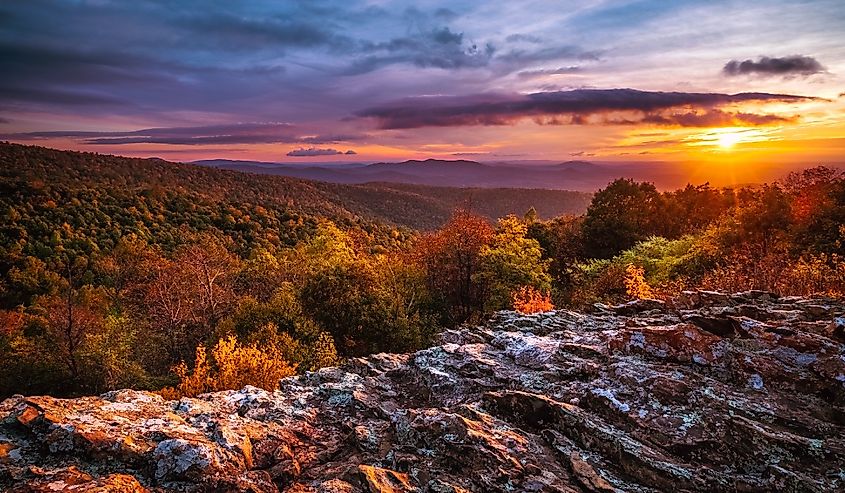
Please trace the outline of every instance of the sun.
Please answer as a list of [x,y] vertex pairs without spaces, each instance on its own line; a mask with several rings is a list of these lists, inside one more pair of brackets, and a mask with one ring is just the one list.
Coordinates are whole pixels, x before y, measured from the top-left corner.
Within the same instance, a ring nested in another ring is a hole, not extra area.
[[743,140],[743,136],[739,133],[731,132],[725,132],[717,135],[716,142],[719,147],[724,150],[728,150],[734,147],[735,145]]
[[692,134],[683,139],[687,146],[699,147],[709,151],[712,150],[725,152],[736,150],[737,146],[742,145],[758,143],[771,140],[772,130],[742,128],[744,127],[727,127],[723,128],[713,128],[697,134]]

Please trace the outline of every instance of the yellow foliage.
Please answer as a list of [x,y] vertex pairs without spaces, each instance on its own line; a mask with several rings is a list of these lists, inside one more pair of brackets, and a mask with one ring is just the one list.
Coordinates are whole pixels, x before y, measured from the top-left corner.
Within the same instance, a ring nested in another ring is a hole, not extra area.
[[554,306],[548,293],[539,290],[531,286],[524,286],[514,293],[512,296],[513,309],[521,313],[529,314],[553,310]]
[[626,289],[627,295],[635,299],[646,299],[653,298],[654,294],[644,277],[644,268],[631,264],[627,264],[624,282]]
[[311,365],[314,370],[326,367],[335,366],[340,363],[340,359],[337,353],[333,337],[328,332],[321,332],[312,350],[312,358]]
[[197,346],[194,370],[190,373],[184,361],[172,369],[181,381],[176,387],[170,387],[160,390],[161,395],[167,399],[174,399],[186,396],[191,397],[202,393],[215,391],[237,389],[250,385],[270,390],[276,389],[280,379],[294,374],[296,366],[289,363],[283,358],[283,349],[273,344],[264,346],[240,344],[234,336],[230,336],[217,342],[211,352],[211,360],[207,355],[205,346]]
[[806,255],[794,260],[779,252],[754,259],[748,256],[735,255],[729,259],[727,264],[707,273],[700,285],[706,289],[734,292],[755,289],[771,291],[783,296],[800,296],[823,295],[838,297],[845,295],[845,258],[835,254]]

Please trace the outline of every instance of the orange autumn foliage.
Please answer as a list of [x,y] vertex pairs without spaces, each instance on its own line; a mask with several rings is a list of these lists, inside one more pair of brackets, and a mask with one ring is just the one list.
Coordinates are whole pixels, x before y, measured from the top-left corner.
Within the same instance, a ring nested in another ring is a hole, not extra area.
[[644,269],[629,263],[626,268],[626,273],[624,282],[628,296],[635,299],[645,299],[654,298],[654,292],[645,279],[644,274]]
[[233,335],[219,341],[212,350],[211,359],[207,355],[205,346],[201,345],[196,348],[195,364],[192,373],[183,361],[173,369],[181,382],[175,387],[167,387],[159,392],[165,399],[177,399],[183,397],[192,397],[202,393],[224,390],[240,389],[248,384],[268,390],[278,389],[280,379],[295,374],[296,365],[288,363],[282,355],[284,349],[274,346],[241,345]]
[[555,308],[551,301],[550,296],[547,292],[543,292],[531,286],[524,286],[512,295],[513,307],[515,311],[525,314],[530,314],[549,311]]

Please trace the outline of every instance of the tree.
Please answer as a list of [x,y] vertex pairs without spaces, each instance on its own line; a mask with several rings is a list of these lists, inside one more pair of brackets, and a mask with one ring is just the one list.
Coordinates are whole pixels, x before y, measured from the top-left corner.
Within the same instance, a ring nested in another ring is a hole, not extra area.
[[206,335],[198,331],[192,331],[196,326],[194,313],[192,288],[195,287],[179,264],[165,259],[162,259],[151,267],[151,279],[143,288],[143,296],[138,299],[138,311],[150,327],[149,337],[158,341],[160,345],[159,350],[164,352],[166,356],[164,363],[165,367],[186,357]]
[[845,172],[823,167],[818,167],[798,172],[790,173],[783,182],[783,189],[790,199],[791,205],[791,217],[793,224],[793,243],[802,246],[816,253],[845,254],[845,246],[839,233],[839,229],[845,222]]
[[174,261],[184,270],[192,289],[192,293],[195,297],[192,308],[195,314],[210,332],[223,315],[224,311],[233,300],[234,296],[232,289],[233,281],[240,264],[239,258],[230,252],[220,239],[212,235],[202,234],[194,241],[182,247],[175,253]]
[[548,270],[559,297],[568,297],[578,279],[580,270],[578,264],[585,258],[582,230],[583,216],[562,216],[548,221],[531,223],[528,227],[527,237],[537,241],[543,254],[543,258],[549,262]]
[[272,297],[276,291],[288,278],[289,270],[283,262],[283,257],[277,255],[268,249],[259,248],[252,251],[248,259],[244,262],[235,282],[236,290],[246,293],[260,301],[266,301]]
[[633,180],[620,178],[612,182],[605,188],[598,191],[594,196],[586,214],[583,224],[584,243],[587,255],[594,258],[609,258],[658,232],[661,222],[660,214],[662,198],[652,183],[640,183]]
[[89,333],[81,351],[81,357],[84,369],[84,378],[89,392],[98,393],[118,388],[148,388],[155,383],[150,381],[149,376],[139,360],[139,340],[142,336],[137,325],[128,317],[111,314],[105,317],[96,332]]
[[261,344],[286,338],[290,343],[279,344],[288,347],[298,346],[298,350],[284,356],[302,370],[315,370],[325,366],[331,366],[337,363],[338,357],[332,335],[323,330],[303,309],[295,285],[284,282],[268,301],[262,302],[249,297],[241,298],[235,311],[218,325],[219,339],[235,334],[240,341],[249,344]]
[[487,295],[484,301],[484,310],[488,312],[509,307],[514,293],[525,285],[544,292],[550,290],[550,278],[548,274],[548,261],[542,259],[542,254],[539,244],[536,240],[527,237],[527,226],[515,216],[511,215],[499,220],[495,234],[491,242],[483,247],[479,253],[480,267],[474,277],[477,284],[485,286]]
[[765,185],[754,194],[754,199],[740,206],[736,214],[738,222],[738,232],[740,239],[743,243],[752,244],[759,249],[762,256],[767,255],[772,250],[775,241],[790,228],[790,205],[788,197],[778,185]]
[[481,267],[481,253],[493,240],[495,232],[484,218],[459,209],[445,226],[437,231],[421,238],[416,246],[414,257],[417,263],[424,269],[427,289],[434,296],[438,297],[443,307],[444,323],[451,326],[471,319],[483,313],[486,296],[486,286],[480,283],[477,275]]
[[6,286],[3,292],[3,298],[7,306],[31,305],[39,295],[51,295],[56,294],[63,284],[62,275],[50,269],[45,261],[33,256],[27,256],[8,270]]
[[156,263],[161,262],[161,255],[159,251],[137,236],[131,235],[120,239],[112,251],[99,257],[94,264],[94,270],[103,284],[110,287],[110,298],[121,308],[138,301],[139,287],[150,282]]
[[103,310],[103,301],[98,291],[86,286],[80,286],[80,279],[88,265],[86,260],[79,258],[73,260],[68,259],[65,263],[66,277],[61,294],[43,297],[37,301],[37,306],[42,315],[45,332],[46,342],[55,346],[57,358],[66,372],[69,389],[79,389],[82,385],[82,370],[81,353],[87,338],[99,330],[104,321]]
[[83,374],[83,355],[84,346],[88,338],[100,331],[104,323],[101,301],[97,299],[97,294],[90,289],[67,288],[61,296],[47,296],[37,301],[37,307],[44,325],[44,343],[52,345],[55,357],[64,371],[69,389],[80,390],[84,387]]
[[699,232],[714,222],[731,207],[734,205],[732,194],[711,188],[709,184],[695,186],[688,184],[684,188],[662,194],[662,211],[660,215],[660,223],[653,233],[669,239],[676,239],[686,234]]

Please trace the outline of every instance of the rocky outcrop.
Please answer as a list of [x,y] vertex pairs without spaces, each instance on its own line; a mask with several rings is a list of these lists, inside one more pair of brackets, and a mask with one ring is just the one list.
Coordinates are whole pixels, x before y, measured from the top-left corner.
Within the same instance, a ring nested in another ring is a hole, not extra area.
[[590,314],[561,311],[527,316],[505,311],[483,326],[444,332],[441,345],[412,354],[381,354],[284,380],[275,393],[250,387],[169,402],[152,393],[124,390],[78,399],[15,396],[0,404],[0,487],[14,491],[76,491],[432,492],[787,491],[832,491],[845,489],[845,306],[832,300],[784,298],[761,292],[736,293],[685,292],[673,306],[647,300],[614,307],[598,305]]

